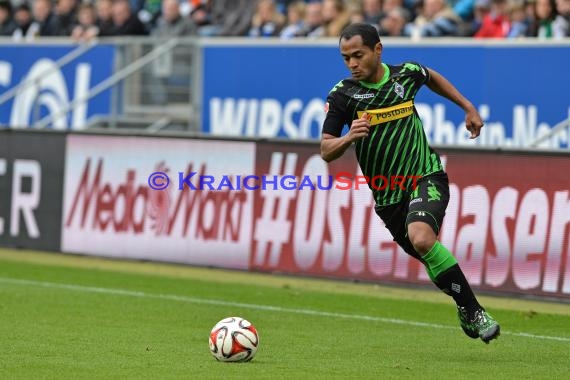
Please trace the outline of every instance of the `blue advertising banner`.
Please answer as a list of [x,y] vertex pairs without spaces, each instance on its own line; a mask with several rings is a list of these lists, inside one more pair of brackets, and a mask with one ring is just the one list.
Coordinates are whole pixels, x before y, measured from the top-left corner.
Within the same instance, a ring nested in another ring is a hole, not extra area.
[[[113,71],[115,48],[111,45],[97,45],[59,69],[55,62],[78,47],[74,45],[25,45],[3,44],[0,48],[0,127],[26,128],[31,126],[50,115],[54,116],[54,120],[47,126],[56,129],[82,129],[91,116],[110,113],[110,90],[105,91],[87,101],[80,101],[72,112],[65,113],[65,108],[70,103],[84,98],[94,86],[110,76]],[[21,86],[13,96],[8,96],[11,89]],[[29,85],[21,85],[28,80]]]
[[[486,124],[481,137],[473,142],[464,128],[464,113],[458,106],[425,88],[417,94],[416,105],[431,143],[440,144],[526,147],[553,127],[570,117],[570,76],[559,66],[570,61],[570,44],[549,45],[529,44],[455,44],[449,45],[425,43],[396,44],[384,41],[383,62],[395,64],[407,61],[419,62],[443,74],[478,108]],[[297,139],[319,139],[326,96],[336,83],[349,75],[338,50],[337,44],[265,44],[257,46],[250,44],[238,45],[234,44],[204,46],[204,94],[202,110],[202,131],[213,135],[228,136],[279,137]],[[570,147],[570,135],[563,131],[546,142],[540,147]]]

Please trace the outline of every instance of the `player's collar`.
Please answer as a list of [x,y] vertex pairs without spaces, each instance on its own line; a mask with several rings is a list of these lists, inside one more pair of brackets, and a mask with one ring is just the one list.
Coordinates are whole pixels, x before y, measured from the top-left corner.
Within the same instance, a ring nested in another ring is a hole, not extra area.
[[385,63],[381,63],[384,69],[384,74],[382,78],[379,82],[375,83],[370,83],[362,81],[359,81],[360,84],[365,87],[371,89],[378,89],[385,84],[388,80],[390,76],[390,72],[389,68]]

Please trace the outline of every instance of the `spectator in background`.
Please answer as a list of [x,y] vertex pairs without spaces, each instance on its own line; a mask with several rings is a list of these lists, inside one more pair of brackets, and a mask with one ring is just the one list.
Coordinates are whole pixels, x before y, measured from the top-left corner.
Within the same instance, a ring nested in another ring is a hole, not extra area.
[[194,23],[190,19],[182,17],[178,0],[162,0],[162,14],[157,21],[156,27],[152,30],[151,34],[158,37],[195,35],[197,33],[197,29]]
[[112,0],[97,0],[95,4],[96,8],[96,13],[98,32],[98,36],[103,37],[112,36],[114,32],[114,28],[112,16]]
[[285,23],[285,17],[277,9],[274,0],[259,0],[257,4],[256,11],[253,16],[251,26],[248,33],[249,37],[274,37],[279,35]]
[[448,4],[443,0],[424,0],[420,13],[412,23],[408,23],[405,28],[404,34],[415,38],[420,37],[432,37],[455,36],[459,35],[462,24],[462,20],[454,12]]
[[375,25],[379,24],[380,20],[382,17],[382,0],[362,0],[362,13],[363,17],[362,21],[370,24]]
[[324,37],[338,37],[343,29],[350,24],[351,15],[344,1],[345,0],[324,0],[323,3],[322,12],[325,32]]
[[535,23],[533,27],[532,36],[543,38],[550,38],[554,37],[553,28],[553,22],[557,15],[556,9],[555,0],[536,0],[535,5]]
[[[415,14],[411,13],[411,10],[405,6],[404,1],[405,0],[382,0],[382,17],[387,14],[393,9],[401,7],[409,10],[411,15],[410,20],[414,19]],[[420,1],[422,0],[418,0],[418,2]]]
[[363,8],[361,4],[350,2],[347,6],[347,10],[350,16],[349,21],[350,24],[355,23],[364,23],[364,17]]
[[[147,80],[152,89],[150,94],[153,104],[167,104],[173,94],[170,86],[183,86],[187,88],[190,86],[190,77],[185,69],[179,69],[191,66],[191,55],[187,46],[181,45],[171,50],[164,53],[158,59],[154,61],[149,69],[151,74]],[[157,45],[163,43],[163,39],[170,37],[178,37],[198,34],[197,26],[193,23],[191,19],[182,15],[180,5],[178,0],[162,0],[161,15],[157,21],[156,26],[151,32],[151,36],[158,37]]]
[[471,21],[473,18],[473,13],[476,0],[448,0],[448,4],[452,7],[453,11],[464,21]]
[[558,13],[554,21],[553,26],[553,34],[555,38],[559,38],[570,37],[570,0],[556,0],[556,6]]
[[99,34],[99,29],[97,26],[97,17],[95,8],[93,4],[89,3],[83,3],[78,7],[77,17],[78,21],[77,25],[73,29],[71,35],[72,39],[76,41],[86,41],[91,39],[95,37]]
[[31,27],[33,20],[30,8],[27,3],[23,3],[15,8],[14,17],[16,28],[12,34],[12,38],[17,41],[25,40],[29,41],[33,40],[35,36],[32,33]]
[[[129,3],[131,11],[134,14],[138,14],[143,8],[147,0],[129,0]],[[99,0],[95,0],[93,1],[97,1]]]
[[475,38],[506,38],[511,30],[511,25],[508,13],[508,5],[507,0],[491,0],[491,5],[490,12],[484,16],[481,27],[475,34]]
[[212,36],[244,36],[248,33],[256,6],[256,2],[252,0],[213,0],[211,4],[211,25],[201,28],[201,35]]
[[112,7],[112,12],[113,28],[111,33],[113,36],[136,35],[146,35],[147,33],[145,27],[135,14],[132,13],[129,2],[128,0],[114,0]]
[[54,15],[51,0],[35,0],[32,8],[33,22],[30,28],[29,32],[36,36],[56,36],[60,35],[58,23],[56,18]]
[[295,37],[305,37],[314,38],[323,37],[325,33],[323,21],[322,2],[311,2],[306,5],[304,22],[303,23],[303,28],[297,33],[296,33]]
[[524,0],[525,8],[525,13],[526,17],[525,17],[527,24],[529,27],[529,29],[527,33],[527,37],[531,37],[533,35],[534,31],[534,27],[536,18],[535,7],[535,1],[537,0]]
[[72,32],[74,28],[77,23],[77,0],[58,0],[54,9],[54,18],[57,25],[57,31],[58,35],[65,36],[71,36]]
[[491,0],[475,0],[473,12],[473,18],[470,22],[466,23],[466,27],[465,34],[466,36],[473,37],[477,31],[481,28],[483,21],[484,17],[490,12],[491,8]]
[[[139,19],[144,24],[148,31],[152,31],[152,30],[156,25],[158,19],[161,15],[162,6],[163,0],[144,0],[142,7],[138,12],[134,11],[133,13],[135,13]],[[131,2],[131,8],[132,6],[132,0]]]
[[292,38],[303,29],[303,22],[305,15],[305,1],[296,1],[288,5],[287,10],[287,19],[286,24],[282,30],[280,34],[280,38],[287,39]]
[[516,1],[511,1],[508,5],[508,15],[510,23],[510,29],[507,35],[507,38],[519,38],[527,36],[529,26],[526,19],[526,14],[524,1]]
[[296,2],[299,0],[275,0],[276,7],[277,11],[284,15],[286,14],[288,9],[291,4]]
[[379,27],[379,32],[380,36],[399,37],[404,36],[404,31],[406,24],[410,22],[411,17],[410,12],[406,9],[402,7],[397,7],[392,9],[380,20]]
[[195,25],[198,29],[198,33],[200,34],[200,28],[204,27],[211,24],[211,16],[208,7],[204,4],[198,4],[190,10],[189,14],[190,18]]
[[0,3],[0,36],[11,36],[14,32],[16,28],[16,24],[12,18],[12,5],[10,0],[2,0]]

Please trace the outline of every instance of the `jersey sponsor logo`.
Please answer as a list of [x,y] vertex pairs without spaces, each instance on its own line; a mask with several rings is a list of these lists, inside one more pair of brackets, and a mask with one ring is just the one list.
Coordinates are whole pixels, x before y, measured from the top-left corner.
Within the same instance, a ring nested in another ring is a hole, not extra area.
[[357,94],[353,95],[353,98],[358,99],[364,99],[373,98],[375,95],[372,93],[367,93],[365,94]]
[[399,97],[403,99],[404,95],[404,87],[400,84],[396,82],[394,85],[394,90]]
[[412,100],[393,106],[385,108],[362,111],[357,112],[359,119],[363,114],[365,111],[369,117],[371,126],[377,125],[399,119],[412,115],[414,111],[414,105]]

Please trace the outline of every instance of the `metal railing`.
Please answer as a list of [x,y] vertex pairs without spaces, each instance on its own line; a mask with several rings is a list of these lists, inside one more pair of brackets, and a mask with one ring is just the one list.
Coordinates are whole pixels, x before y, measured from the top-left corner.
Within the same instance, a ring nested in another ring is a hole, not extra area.
[[104,124],[101,119],[88,123],[90,127],[125,128],[136,128],[151,132],[167,129],[187,131],[198,131],[200,123],[199,112],[201,94],[200,81],[200,57],[197,39],[192,37],[168,38],[167,39],[145,38],[125,38],[113,40],[118,56],[113,80],[109,79],[112,84],[112,111]]
[[72,62],[90,50],[98,44],[99,41],[93,40],[79,46],[73,50],[56,60],[53,67],[43,72],[35,78],[31,78],[20,83],[4,93],[0,97],[0,105],[1,105],[14,98],[15,98],[18,93],[27,89],[32,86],[38,86],[43,78],[50,75],[56,71],[59,70],[68,64]]
[[558,134],[565,130],[568,133],[570,133],[570,117],[555,125],[549,132],[535,139],[529,146],[531,148],[537,148],[541,144],[556,136]]
[[158,46],[148,53],[142,56],[135,61],[117,71],[111,76],[101,82],[91,89],[85,96],[75,99],[63,108],[59,113],[51,114],[43,118],[33,125],[38,128],[45,128],[51,124],[56,119],[65,115],[69,112],[74,110],[78,105],[92,98],[122,81],[137,72],[150,63],[156,60],[161,56],[171,51],[178,43],[178,39],[171,39],[164,44]]
[[[199,65],[200,59],[196,39],[192,37],[171,38],[127,37],[91,41],[77,45],[68,39],[56,38],[46,38],[41,41],[42,45],[72,46],[73,50],[53,62],[49,69],[23,81],[0,95],[0,105],[16,99],[22,92],[34,87],[40,92],[43,80],[73,62],[77,62],[84,54],[101,43],[112,44],[115,48],[115,60],[113,64],[113,74],[95,85],[85,94],[67,102],[56,112],[40,115],[41,102],[36,101],[28,125],[38,128],[53,127],[57,121],[70,116],[75,110],[105,91],[110,91],[110,108],[107,115],[93,115],[86,121],[85,128],[126,128],[145,129],[150,132],[166,129],[197,131],[199,124],[199,111],[196,106],[200,95]],[[4,45],[25,45],[28,43],[13,43],[8,39],[0,39]]]
[[[56,43],[74,46],[74,49],[56,61],[54,68],[61,68],[77,59],[101,42],[113,44],[116,53],[113,75],[96,84],[84,95],[69,101],[59,111],[41,118],[33,119],[31,124],[40,128],[52,127],[55,121],[74,112],[76,108],[105,91],[109,90],[111,95],[110,112],[106,115],[94,115],[86,121],[87,128],[130,128],[152,132],[168,129],[197,132],[201,130],[202,90],[202,57],[201,50],[203,46],[225,45],[236,41],[227,39],[208,39],[193,37],[162,39],[150,37],[124,37],[98,41],[76,46],[67,39],[58,39]],[[570,119],[562,121],[550,130],[548,134],[535,139],[528,147],[537,148],[548,140],[565,131],[570,135]],[[0,95],[0,105],[16,97],[19,92],[40,83],[41,77],[23,82]],[[569,48],[568,42],[530,40],[521,42],[525,45],[540,47],[544,44]],[[240,40],[241,44],[256,46],[265,44],[271,46],[277,42],[272,40],[257,40]],[[480,42],[452,39],[445,42],[465,46]],[[421,41],[422,46],[442,43],[441,38]],[[301,45],[314,46],[317,42],[305,40],[290,42]],[[394,39],[390,43],[420,44],[407,40]],[[335,41],[318,41],[325,46],[338,43]],[[498,41],[491,41],[486,44],[500,45]],[[49,38],[41,42],[52,43]],[[38,101],[34,106],[39,107]]]

